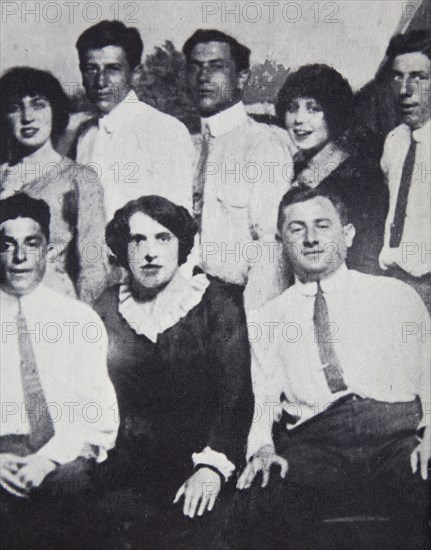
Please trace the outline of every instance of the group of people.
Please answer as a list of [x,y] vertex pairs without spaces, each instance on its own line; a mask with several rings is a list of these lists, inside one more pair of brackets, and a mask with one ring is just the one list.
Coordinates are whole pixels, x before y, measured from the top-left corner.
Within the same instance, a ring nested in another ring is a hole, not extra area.
[[429,495],[428,467],[431,456],[430,299],[431,195],[430,189],[431,43],[427,30],[395,36],[388,45],[386,67],[402,122],[388,136],[383,147],[356,119],[354,95],[346,79],[330,65],[306,65],[289,74],[275,102],[277,125],[262,124],[247,115],[242,99],[250,71],[250,49],[218,30],[198,30],[184,43],[188,91],[201,116],[201,133],[191,137],[182,122],[140,101],[133,87],[141,71],[143,44],[138,31],[117,21],[103,21],[83,32],[76,43],[85,92],[96,114],[80,126],[69,159],[54,148],[69,122],[69,101],[55,76],[29,67],[14,67],[1,76],[0,273],[2,345],[1,354],[0,510],[5,548],[56,546],[61,539],[78,548],[191,548],[205,546],[233,548],[319,548],[322,521],[335,504],[348,511],[353,496],[364,495],[400,529],[388,543],[390,548],[426,548]]

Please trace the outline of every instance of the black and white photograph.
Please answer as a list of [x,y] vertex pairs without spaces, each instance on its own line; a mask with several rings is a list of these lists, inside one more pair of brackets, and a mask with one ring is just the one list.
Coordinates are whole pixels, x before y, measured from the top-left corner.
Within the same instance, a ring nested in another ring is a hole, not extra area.
[[431,550],[431,0],[134,0],[0,0],[0,547],[6,550]]

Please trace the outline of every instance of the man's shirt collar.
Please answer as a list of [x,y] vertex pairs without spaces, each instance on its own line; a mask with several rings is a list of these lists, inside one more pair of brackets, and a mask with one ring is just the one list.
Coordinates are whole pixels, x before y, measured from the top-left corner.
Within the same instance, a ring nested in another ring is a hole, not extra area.
[[[320,283],[323,293],[337,293],[340,288],[343,287],[349,274],[349,270],[344,262],[337,270],[326,277],[320,280]],[[317,293],[317,282],[302,283],[295,274],[295,289],[301,294],[307,296],[315,296]]]
[[119,128],[124,127],[125,121],[131,117],[134,117],[134,109],[132,108],[134,104],[139,104],[140,102],[139,98],[134,90],[130,90],[126,97],[109,113],[103,116],[98,119],[98,125],[99,129],[103,129],[108,133],[112,133]]
[[418,142],[430,141],[431,131],[431,118],[429,118],[425,124],[421,127],[417,129],[412,132],[412,136],[415,141]]
[[218,137],[230,131],[243,123],[247,120],[248,116],[241,100],[237,103],[229,108],[209,117],[201,117],[201,128],[208,127],[212,137]]
[[[39,298],[44,292],[45,287],[40,282],[32,291],[20,297],[21,302],[24,312],[24,314],[29,311],[37,311],[38,305],[40,303]],[[18,303],[19,297],[4,291],[5,290],[0,289],[0,296],[1,310],[7,315],[11,315],[16,316],[19,308]]]

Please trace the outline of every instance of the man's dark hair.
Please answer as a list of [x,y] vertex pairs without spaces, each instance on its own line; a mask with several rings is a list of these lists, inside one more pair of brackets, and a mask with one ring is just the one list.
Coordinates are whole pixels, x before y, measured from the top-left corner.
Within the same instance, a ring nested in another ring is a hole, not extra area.
[[333,192],[318,188],[311,188],[304,186],[299,186],[291,189],[285,193],[280,202],[278,211],[277,226],[278,232],[281,233],[284,221],[284,212],[285,208],[293,204],[309,201],[317,197],[324,197],[330,200],[334,206],[339,216],[342,225],[345,226],[350,222],[348,209],[341,197]]
[[143,43],[139,31],[133,27],[129,28],[119,21],[112,21],[104,20],[85,30],[79,37],[76,44],[81,65],[84,61],[84,57],[87,51],[91,49],[100,49],[107,46],[117,46],[122,47],[125,52],[127,62],[132,70],[140,64],[143,52]]
[[6,117],[13,103],[20,100],[26,96],[42,96],[49,102],[52,112],[52,127],[51,136],[56,137],[62,134],[66,128],[69,120],[70,106],[70,100],[63,90],[61,84],[51,73],[44,71],[28,67],[14,67],[7,71],[0,79],[0,120],[3,128],[7,128]]
[[125,206],[115,212],[114,218],[107,225],[105,234],[107,244],[115,256],[120,265],[129,270],[128,254],[127,252],[130,239],[130,233],[129,220],[132,215],[137,212],[141,212],[147,215],[165,227],[175,235],[179,240],[179,253],[178,262],[180,266],[185,262],[194,244],[194,239],[197,229],[195,222],[187,210],[183,207],[175,204],[169,200],[160,196],[154,195],[148,195],[128,202]]
[[319,103],[323,110],[331,139],[335,140],[355,124],[354,94],[348,82],[336,69],[324,64],[303,65],[296,71],[289,74],[278,94],[275,107],[277,117],[281,126],[285,128],[285,117],[290,101],[300,98],[313,98]]
[[19,218],[30,218],[37,222],[39,225],[48,242],[50,237],[50,209],[47,203],[41,199],[35,199],[24,193],[18,193],[0,201],[0,224],[8,220],[11,220]]
[[189,62],[192,51],[196,45],[201,43],[218,42],[228,44],[230,48],[230,52],[236,68],[237,72],[250,69],[250,49],[240,43],[234,38],[220,31],[212,29],[199,29],[185,42],[182,51],[186,58],[186,61]]
[[431,33],[427,30],[424,29],[420,30],[414,30],[404,34],[398,34],[392,37],[386,52],[386,62],[389,67],[398,55],[417,52],[422,53],[431,59]]

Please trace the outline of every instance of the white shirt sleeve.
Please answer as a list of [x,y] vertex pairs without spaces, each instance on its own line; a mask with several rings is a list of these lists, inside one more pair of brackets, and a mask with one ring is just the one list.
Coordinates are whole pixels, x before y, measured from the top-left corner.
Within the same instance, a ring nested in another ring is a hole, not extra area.
[[57,402],[50,400],[49,409],[54,423],[55,435],[37,454],[43,455],[60,464],[70,462],[81,456],[93,458],[100,462],[106,459],[108,450],[114,447],[119,425],[119,416],[116,395],[107,371],[107,361],[108,339],[103,323],[96,313],[89,310],[74,333],[74,337],[64,345],[64,364],[57,366],[56,370],[62,378],[67,377],[67,386],[66,393],[62,393],[60,389],[66,385],[58,383],[59,391]]
[[259,316],[257,310],[248,314],[248,323],[249,337],[251,344],[251,368],[253,389],[255,400],[254,416],[248,438],[247,451],[247,459],[251,458],[262,446],[273,445],[272,434],[273,421],[278,420],[281,411],[280,398],[282,379],[279,372],[279,368],[271,359],[271,355],[268,355],[268,346],[270,342],[267,337],[268,331],[264,330],[263,318]]

